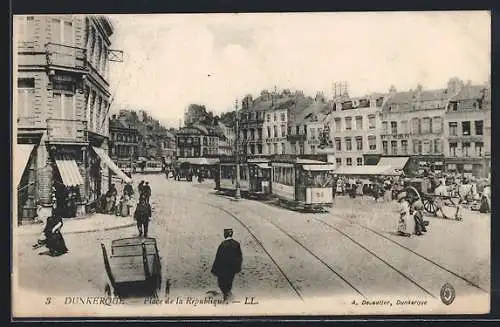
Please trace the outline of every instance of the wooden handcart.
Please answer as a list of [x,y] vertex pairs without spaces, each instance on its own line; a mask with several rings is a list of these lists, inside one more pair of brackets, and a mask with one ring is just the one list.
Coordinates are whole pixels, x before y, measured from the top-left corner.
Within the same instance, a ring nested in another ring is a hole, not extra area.
[[162,284],[161,267],[161,262],[155,238],[132,237],[113,240],[111,246],[111,256],[108,255],[105,245],[101,243],[102,250],[107,279],[105,287],[105,292],[107,296],[116,296],[120,298],[139,296],[157,297]]

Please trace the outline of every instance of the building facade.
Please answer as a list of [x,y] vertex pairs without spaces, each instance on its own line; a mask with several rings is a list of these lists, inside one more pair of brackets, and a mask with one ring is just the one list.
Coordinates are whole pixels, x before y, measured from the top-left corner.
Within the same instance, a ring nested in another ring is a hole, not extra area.
[[293,94],[288,90],[284,89],[281,93],[264,90],[257,99],[253,99],[247,96],[243,101],[240,117],[240,142],[244,153],[253,156],[269,156],[279,154],[289,154],[294,151],[289,139],[291,132],[291,128],[294,123],[295,115],[306,107],[312,99],[306,99],[302,93],[297,92]]
[[159,145],[159,156],[166,165],[171,165],[173,161],[175,161],[176,155],[177,157],[176,139],[175,135],[173,131],[170,130],[165,132],[158,135]]
[[260,97],[255,100],[253,100],[252,96],[247,95],[242,101],[242,107],[239,113],[240,124],[239,128],[240,138],[240,152],[245,155],[264,154],[264,135],[263,126],[265,114],[270,97],[270,95],[267,91],[263,91]]
[[468,84],[460,88],[457,94],[451,97],[444,115],[444,153],[446,170],[450,172],[455,172],[469,176],[482,177],[489,177],[491,173],[491,105],[490,88],[486,85],[474,85]]
[[133,171],[133,169],[138,158],[139,136],[139,132],[136,128],[117,118],[114,114],[109,123],[109,131],[110,137],[109,141],[110,155],[111,159],[123,170],[129,172]]
[[221,122],[218,122],[218,128],[217,126],[219,137],[219,156],[233,156],[235,149],[235,133],[234,126],[230,126],[225,124]]
[[219,137],[214,128],[195,124],[185,127],[180,128],[176,135],[176,143],[177,157],[187,158],[200,157],[218,157],[219,153]]
[[452,78],[445,89],[431,90],[424,90],[420,85],[414,90],[397,92],[393,89],[390,93],[389,98],[385,104],[382,113],[381,137],[382,141],[381,156],[409,156],[412,168],[410,171],[421,173],[425,170],[439,172],[444,171],[443,139],[445,134],[444,127],[444,115],[449,99],[459,91],[461,87],[460,81]]
[[326,120],[326,124],[328,127],[329,138],[328,142],[335,151],[336,166],[358,166],[374,164],[374,157],[377,158],[381,151],[381,143],[380,128],[381,126],[380,115],[386,96],[382,94],[373,94],[362,97],[351,98],[347,94],[334,100],[331,111]]
[[110,90],[108,79],[109,51],[114,30],[108,18],[101,16],[63,15],[51,16],[15,16],[14,25],[14,43],[17,54],[14,59],[17,88],[14,93],[14,117],[18,119],[15,128],[17,135],[16,156],[26,162],[16,162],[23,169],[15,175],[18,192],[18,210],[20,220],[31,220],[35,215],[37,206],[47,215],[52,211],[52,201],[54,192],[58,209],[63,206],[69,189],[77,193],[78,214],[83,214],[87,206],[108,189],[110,171],[107,163],[109,122]]

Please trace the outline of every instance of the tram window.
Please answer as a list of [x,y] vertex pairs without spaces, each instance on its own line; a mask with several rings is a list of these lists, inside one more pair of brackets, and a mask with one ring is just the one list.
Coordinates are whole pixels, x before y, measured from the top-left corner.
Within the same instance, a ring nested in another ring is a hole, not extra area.
[[305,185],[310,187],[325,188],[329,187],[333,187],[334,183],[334,180],[331,174],[327,171],[307,171],[305,175]]

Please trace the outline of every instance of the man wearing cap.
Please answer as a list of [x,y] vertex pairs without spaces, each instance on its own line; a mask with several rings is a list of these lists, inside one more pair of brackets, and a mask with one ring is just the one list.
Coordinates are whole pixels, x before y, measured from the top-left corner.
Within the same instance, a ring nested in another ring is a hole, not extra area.
[[223,295],[224,301],[227,301],[231,293],[232,285],[235,274],[241,272],[242,258],[242,254],[239,242],[236,241],[232,238],[233,234],[233,229],[224,229],[224,241],[219,245],[211,271],[212,274],[217,277],[218,285]]

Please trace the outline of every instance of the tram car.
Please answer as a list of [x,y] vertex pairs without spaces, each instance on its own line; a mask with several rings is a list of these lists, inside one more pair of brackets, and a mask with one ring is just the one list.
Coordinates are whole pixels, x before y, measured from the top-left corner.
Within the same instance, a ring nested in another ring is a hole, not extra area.
[[[248,159],[246,162],[240,163],[240,191],[243,197],[264,197],[270,194],[270,171],[269,160],[257,158],[258,159]],[[222,161],[216,165],[215,176],[216,190],[222,192],[234,195],[236,188],[236,161]]]
[[[227,193],[234,195],[236,190],[236,163],[233,161],[229,162],[221,162],[216,165],[216,179],[215,177],[216,189],[217,191]],[[240,192],[244,195],[248,194],[249,188],[249,174],[248,167],[247,163],[240,163],[240,167],[239,171],[240,175]]]
[[295,159],[282,159],[272,160],[270,164],[271,168],[271,193],[282,201],[307,211],[313,211],[324,210],[325,207],[331,207],[333,200],[333,190],[335,183],[333,176],[333,172],[336,167],[332,164],[320,161],[305,159],[293,158]]
[[269,160],[265,159],[256,158],[254,159],[248,159],[247,162],[249,173],[249,196],[258,197],[267,197],[271,192],[271,169]]
[[163,172],[163,164],[161,161],[157,160],[148,160],[147,162],[146,160],[144,167],[142,171],[142,173],[148,174],[161,173]]

